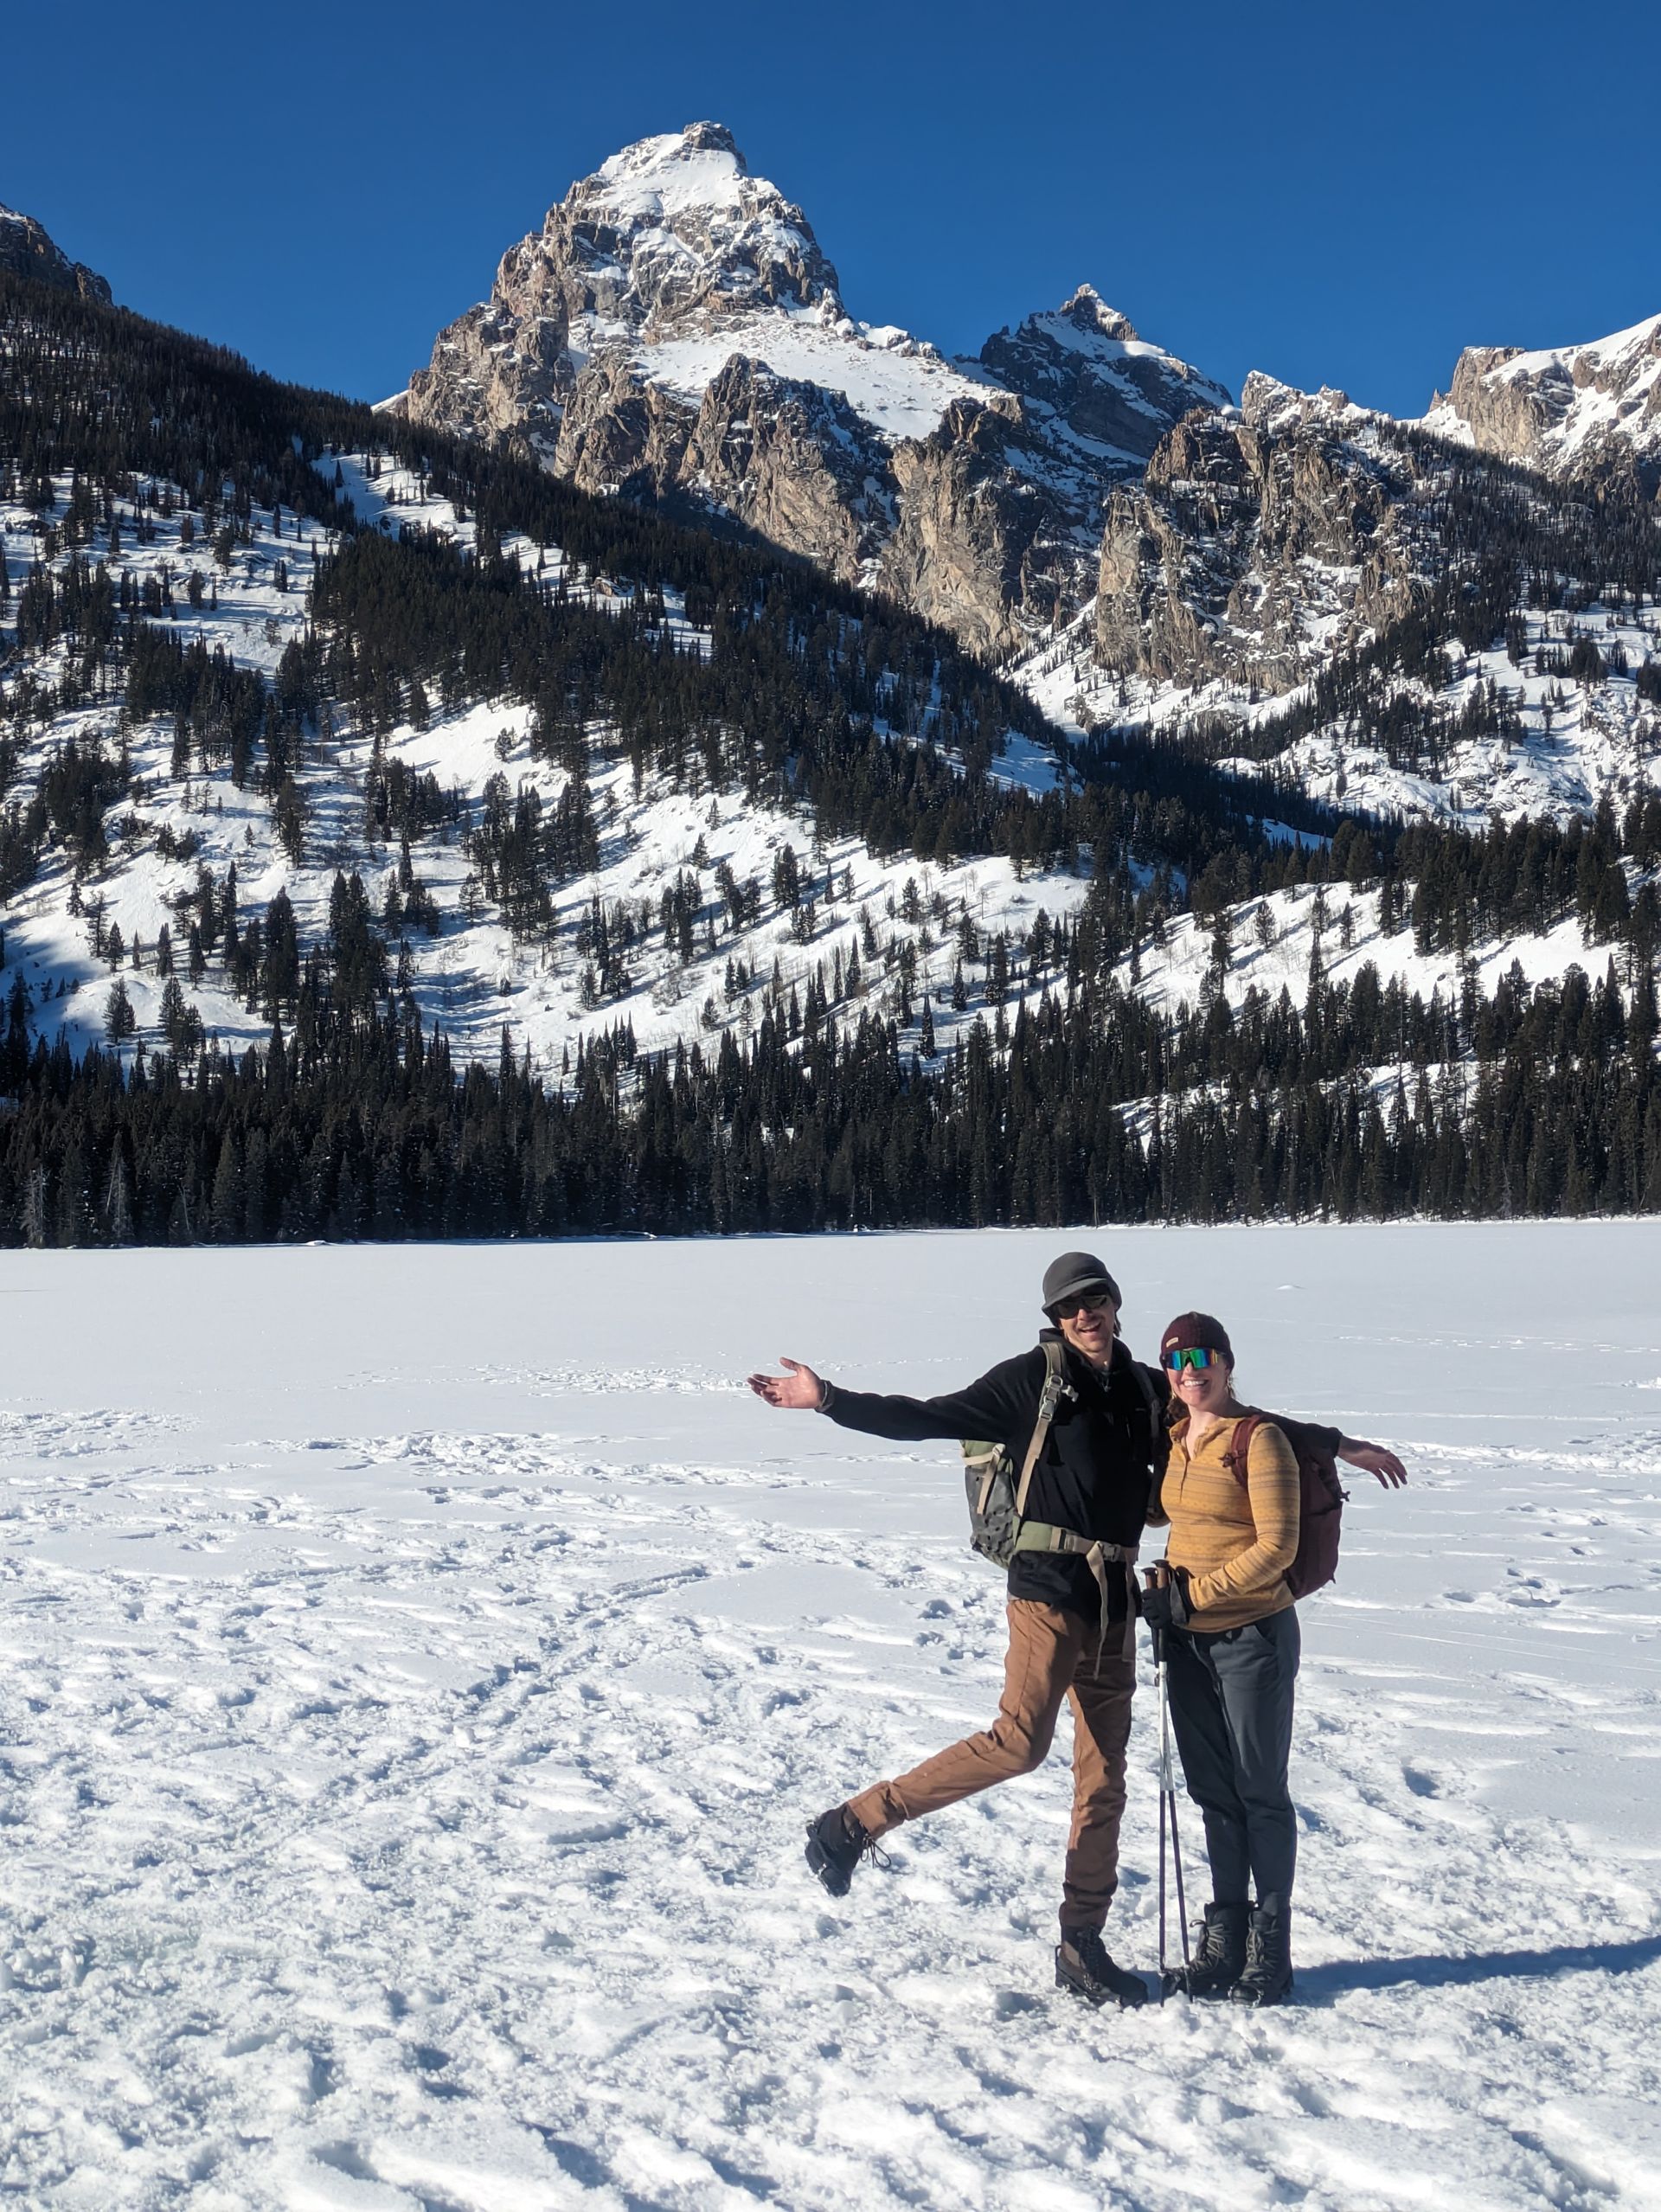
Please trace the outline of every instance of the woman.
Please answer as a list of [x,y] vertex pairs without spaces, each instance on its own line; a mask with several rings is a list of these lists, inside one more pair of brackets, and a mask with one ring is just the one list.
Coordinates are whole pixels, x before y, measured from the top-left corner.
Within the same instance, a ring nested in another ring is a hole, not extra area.
[[[1300,1483],[1298,1459],[1282,1428],[1265,1419],[1250,1429],[1244,1471],[1231,1463],[1235,1427],[1247,1413],[1233,1391],[1234,1355],[1227,1332],[1215,1317],[1191,1311],[1173,1320],[1162,1337],[1161,1358],[1170,1382],[1175,1417],[1158,1513],[1170,1523],[1164,1582],[1145,1597],[1144,1614],[1164,1636],[1169,1703],[1188,1791],[1202,1810],[1214,1892],[1185,1979],[1190,1995],[1266,2005],[1282,2002],[1292,1986],[1289,1914],[1298,1837],[1287,1773],[1299,1643],[1298,1616],[1284,1577],[1299,1548]],[[1340,1454],[1390,1484],[1406,1480],[1395,1455],[1344,1439]]]

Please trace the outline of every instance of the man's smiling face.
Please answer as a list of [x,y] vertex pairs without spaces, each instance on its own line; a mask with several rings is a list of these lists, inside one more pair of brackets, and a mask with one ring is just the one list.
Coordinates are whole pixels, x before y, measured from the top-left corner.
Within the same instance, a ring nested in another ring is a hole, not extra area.
[[1105,1367],[1110,1359],[1116,1330],[1118,1307],[1109,1292],[1104,1288],[1086,1290],[1059,1300],[1051,1311],[1065,1340],[1094,1364]]

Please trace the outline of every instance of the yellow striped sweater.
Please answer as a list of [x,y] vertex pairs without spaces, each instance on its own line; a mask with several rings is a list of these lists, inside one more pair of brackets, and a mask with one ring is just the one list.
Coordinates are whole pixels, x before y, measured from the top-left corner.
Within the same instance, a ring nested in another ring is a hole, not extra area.
[[1191,1626],[1208,1632],[1239,1626],[1281,1611],[1294,1602],[1282,1578],[1296,1554],[1299,1529],[1299,1478],[1296,1458],[1283,1432],[1271,1421],[1262,1420],[1251,1435],[1244,1486],[1223,1458],[1231,1448],[1237,1420],[1225,1418],[1214,1422],[1190,1458],[1187,1447],[1188,1421],[1183,1419],[1171,1430],[1170,1456],[1160,1493],[1161,1511],[1170,1525],[1166,1557],[1187,1571]]

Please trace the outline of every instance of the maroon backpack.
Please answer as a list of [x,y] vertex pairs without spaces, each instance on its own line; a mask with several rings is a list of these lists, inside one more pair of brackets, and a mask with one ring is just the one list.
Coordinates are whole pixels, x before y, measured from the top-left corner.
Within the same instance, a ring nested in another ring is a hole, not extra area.
[[1283,1578],[1294,1600],[1305,1597],[1334,1580],[1337,1568],[1342,1510],[1348,1495],[1339,1480],[1336,1459],[1321,1439],[1329,1432],[1252,1408],[1236,1424],[1231,1446],[1223,1459],[1243,1490],[1247,1486],[1247,1458],[1253,1435],[1259,1425],[1272,1421],[1285,1435],[1298,1461],[1300,1498],[1299,1540],[1295,1555]]

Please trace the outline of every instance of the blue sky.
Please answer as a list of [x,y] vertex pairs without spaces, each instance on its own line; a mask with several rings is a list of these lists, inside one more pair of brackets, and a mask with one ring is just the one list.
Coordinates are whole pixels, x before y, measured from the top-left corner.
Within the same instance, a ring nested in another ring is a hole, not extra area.
[[1089,280],[1143,332],[1237,388],[1250,367],[1405,414],[1421,411],[1465,343],[1554,343],[1600,335],[1661,311],[1660,8],[1609,0],[1580,23],[1561,6],[1397,4],[1023,8],[967,0],[807,10],[772,5],[580,7],[297,0],[273,12],[178,2],[165,13],[84,0],[79,7],[19,9],[7,29],[0,199],[40,217],[67,252],[106,273],[123,303],[234,345],[269,370],[373,398],[400,388],[443,323],[486,292],[500,253],[618,144],[702,117],[727,122],[751,163],[804,207],[857,316],[902,324],[951,350],[974,351],[986,334]]

